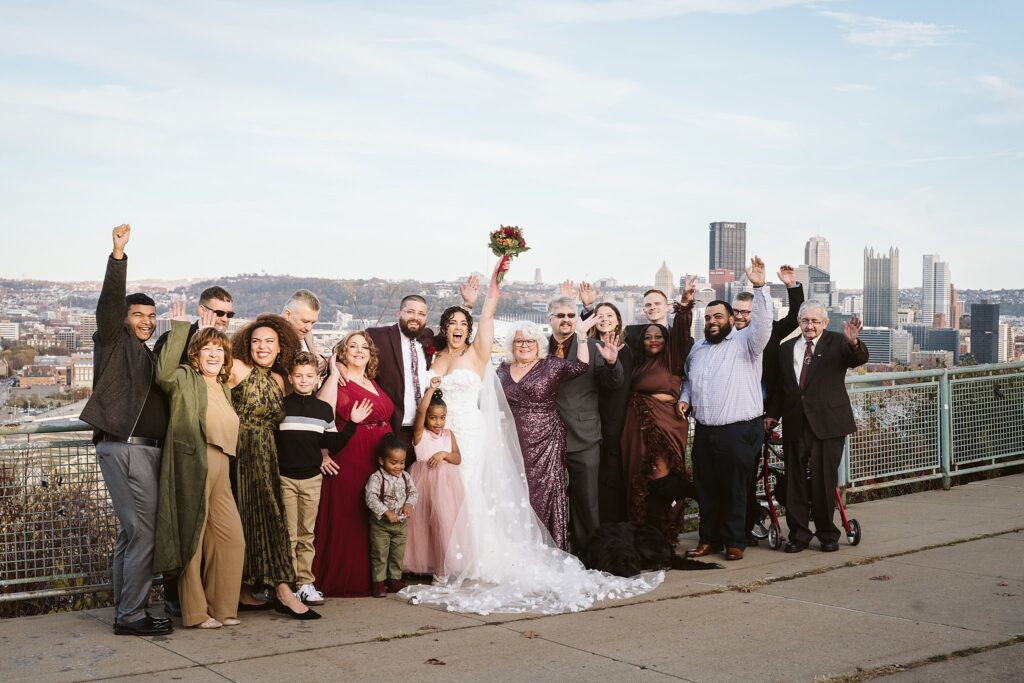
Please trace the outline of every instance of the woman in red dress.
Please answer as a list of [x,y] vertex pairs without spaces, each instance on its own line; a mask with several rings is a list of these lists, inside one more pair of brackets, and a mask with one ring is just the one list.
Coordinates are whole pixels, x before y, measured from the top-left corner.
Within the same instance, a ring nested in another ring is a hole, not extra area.
[[369,415],[359,424],[355,433],[342,450],[325,458],[321,469],[324,475],[314,541],[315,551],[313,570],[319,589],[329,597],[365,597],[369,595],[371,582],[368,510],[365,503],[364,486],[376,467],[374,452],[379,441],[391,431],[389,420],[394,409],[393,403],[374,381],[378,365],[377,349],[368,335],[359,330],[348,334],[335,348],[335,359],[345,366],[345,386],[338,384],[341,374],[336,361],[331,363],[330,373],[317,396],[335,407],[337,428],[341,431],[355,407],[359,413],[370,407]]

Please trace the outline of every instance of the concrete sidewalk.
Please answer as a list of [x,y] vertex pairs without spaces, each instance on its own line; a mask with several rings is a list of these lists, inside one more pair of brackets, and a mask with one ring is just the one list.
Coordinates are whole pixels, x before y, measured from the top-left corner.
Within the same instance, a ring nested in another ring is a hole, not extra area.
[[962,486],[851,506],[850,511],[863,525],[864,542],[828,555],[813,549],[792,556],[763,547],[749,549],[746,559],[709,572],[669,572],[665,585],[644,597],[602,605],[584,613],[544,617],[458,615],[391,599],[329,600],[318,622],[296,622],[272,613],[244,613],[242,626],[211,631],[180,629],[167,638],[114,637],[110,609],[0,621],[0,681],[69,681],[105,679],[159,681],[558,681],[856,681],[885,676],[897,681],[1018,681],[1024,666],[1024,475],[1014,475]]

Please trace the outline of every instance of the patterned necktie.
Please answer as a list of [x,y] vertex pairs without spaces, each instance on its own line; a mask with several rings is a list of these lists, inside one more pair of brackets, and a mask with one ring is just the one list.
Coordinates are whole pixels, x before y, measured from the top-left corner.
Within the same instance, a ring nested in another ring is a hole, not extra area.
[[555,340],[555,355],[557,358],[564,359],[565,357],[565,348],[561,342]]
[[411,372],[416,405],[418,406],[422,398],[422,394],[418,372],[418,356],[416,347],[416,343],[414,339],[410,339]]
[[803,390],[806,384],[808,372],[812,357],[813,349],[813,343],[808,341],[809,342],[805,342],[805,350],[799,380],[799,388]]

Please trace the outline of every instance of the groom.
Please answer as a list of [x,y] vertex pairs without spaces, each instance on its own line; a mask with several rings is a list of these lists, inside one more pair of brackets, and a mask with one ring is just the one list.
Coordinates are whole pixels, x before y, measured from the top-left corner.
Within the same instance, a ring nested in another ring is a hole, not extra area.
[[[376,382],[394,403],[394,410],[390,422],[392,430],[406,445],[411,456],[412,450],[412,427],[419,401],[429,386],[427,374],[434,357],[434,331],[427,327],[428,307],[425,297],[417,294],[409,294],[401,300],[396,324],[384,327],[367,328],[366,332],[378,349],[378,370]],[[480,289],[477,276],[472,276],[458,289],[462,300],[461,306],[468,311],[472,309],[479,297]]]

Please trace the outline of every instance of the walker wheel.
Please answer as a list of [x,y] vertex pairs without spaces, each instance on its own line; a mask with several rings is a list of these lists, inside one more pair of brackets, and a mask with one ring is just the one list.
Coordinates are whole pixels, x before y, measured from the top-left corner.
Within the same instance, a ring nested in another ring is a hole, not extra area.
[[773,550],[778,550],[782,545],[782,535],[780,526],[776,523],[772,523],[769,528],[767,533],[769,547]]
[[861,541],[862,536],[861,527],[858,521],[854,518],[850,518],[848,521],[849,529],[847,536],[848,542],[853,546],[857,546]]
[[759,507],[759,514],[758,519],[750,533],[757,539],[762,540],[768,536],[769,516],[767,509],[763,507]]

